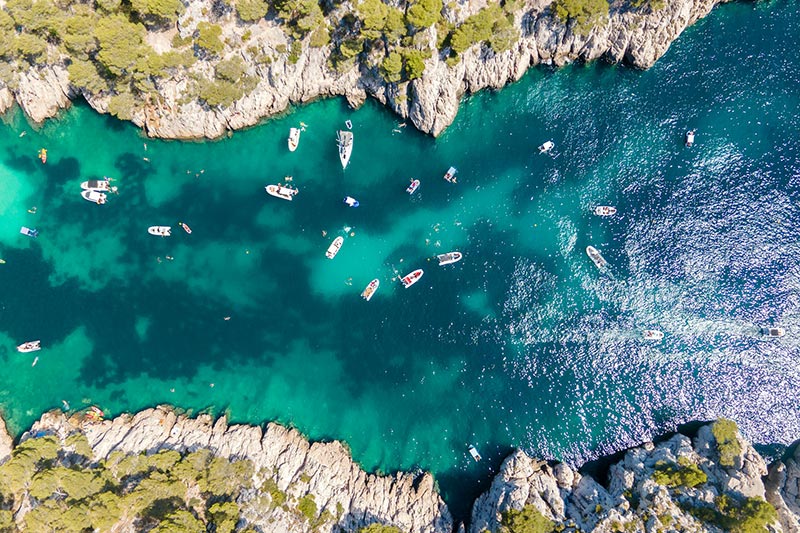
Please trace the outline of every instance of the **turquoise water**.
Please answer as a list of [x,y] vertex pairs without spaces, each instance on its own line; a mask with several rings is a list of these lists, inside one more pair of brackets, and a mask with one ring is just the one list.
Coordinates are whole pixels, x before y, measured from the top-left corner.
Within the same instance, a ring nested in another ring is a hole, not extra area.
[[[433,470],[448,501],[460,515],[471,496],[486,487],[490,473],[512,446],[576,464],[640,442],[689,420],[726,416],[737,421],[747,436],[760,443],[786,443],[800,436],[798,341],[800,142],[799,5],[787,1],[726,5],[685,33],[658,64],[646,73],[602,64],[535,70],[511,88],[466,99],[454,125],[436,140],[415,132],[373,102],[354,112],[337,98],[294,109],[285,116],[218,142],[184,143],[143,139],[136,129],[78,105],[36,129],[17,111],[7,115],[0,136],[0,324],[0,405],[14,432],[22,431],[46,409],[97,404],[113,414],[167,402],[194,412],[228,413],[234,422],[282,421],[315,439],[343,439],[366,470],[421,469]],[[120,193],[102,207],[79,198],[81,180],[113,176]],[[339,166],[334,135],[347,118],[353,120],[354,152],[346,173]],[[291,174],[300,193],[292,203],[266,196],[263,187]],[[758,337],[757,328],[771,323],[787,328],[787,337],[771,342]],[[295,154],[285,149],[288,128],[308,124]],[[395,277],[419,267],[426,270],[421,282],[404,290]],[[462,262],[441,268],[432,257],[453,249],[465,253]],[[583,250],[596,246],[612,266],[599,273]],[[590,214],[599,203],[618,206],[619,215],[605,220]],[[346,240],[335,260],[325,259],[325,248],[339,234]],[[14,345],[41,338],[44,350],[20,355]],[[649,327],[665,332],[663,343],[644,342],[638,334]],[[358,294],[376,276],[382,285],[368,304]],[[148,236],[150,225],[172,225],[171,238]],[[475,465],[465,451],[474,442],[488,460]],[[534,148],[549,138],[557,145],[552,155],[539,155]],[[697,127],[697,145],[684,148],[684,131]],[[457,185],[440,178],[451,164],[459,169]],[[414,197],[403,192],[412,176],[423,182]],[[38,240],[18,234],[22,225],[40,229]],[[358,198],[362,206],[351,210],[341,203],[345,194]],[[49,149],[45,166],[35,157],[40,147]],[[180,220],[193,227],[189,236],[176,225]]]

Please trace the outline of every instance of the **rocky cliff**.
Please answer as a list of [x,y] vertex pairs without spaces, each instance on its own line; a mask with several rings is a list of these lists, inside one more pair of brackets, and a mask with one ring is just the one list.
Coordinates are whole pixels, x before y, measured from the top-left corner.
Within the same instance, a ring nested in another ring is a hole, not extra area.
[[[511,511],[528,509],[550,525],[543,530],[598,532],[629,531],[692,531],[696,532],[751,531],[797,532],[800,514],[800,452],[767,468],[764,459],[737,433],[734,456],[721,460],[720,447],[710,425],[701,427],[694,439],[678,434],[659,444],[648,443],[627,451],[622,459],[610,467],[608,480],[594,480],[563,464],[550,464],[533,459],[518,449],[504,461],[489,490],[474,503],[468,533],[498,532]],[[371,523],[392,525],[407,533],[441,533],[465,530],[463,525],[455,524],[428,473],[399,473],[387,476],[367,474],[356,465],[340,442],[310,443],[296,431],[271,423],[261,427],[227,424],[224,417],[215,421],[205,414],[191,419],[164,406],[101,422],[88,421],[77,415],[69,417],[59,412],[48,413],[20,438],[24,441],[32,436],[55,435],[63,441],[76,432],[85,434],[96,461],[108,458],[112,452],[152,454],[169,448],[183,452],[206,448],[230,460],[249,459],[255,466],[255,487],[264,486],[266,481],[286,496],[286,505],[274,506],[257,489],[245,491],[239,498],[244,520],[236,530],[252,527],[260,531],[309,532],[354,532]],[[328,517],[312,524],[292,509],[293,504],[310,494],[318,504],[318,515]],[[3,429],[0,433],[0,455],[7,457],[9,438]]]
[[[167,138],[214,138],[286,110],[289,105],[329,96],[343,95],[355,107],[371,95],[422,131],[438,136],[455,119],[461,96],[487,88],[498,88],[520,79],[529,67],[540,64],[563,65],[574,60],[590,61],[602,58],[644,69],[653,64],[686,27],[708,14],[715,5],[726,0],[667,0],[661,9],[633,8],[626,2],[612,2],[609,15],[587,32],[577,31],[573,19],[564,24],[551,10],[552,0],[525,0],[516,3],[510,15],[519,38],[508,50],[497,54],[483,41],[458,54],[457,62],[443,42],[447,28],[454,28],[488,5],[486,0],[462,0],[446,4],[441,13],[446,25],[434,25],[413,35],[414,46],[428,54],[421,77],[409,81],[387,82],[379,67],[387,52],[379,47],[361,53],[360,59],[342,68],[332,68],[331,58],[337,43],[314,47],[309,36],[295,41],[273,14],[253,24],[242,24],[228,4],[212,0],[184,0],[185,8],[173,28],[149,29],[145,41],[157,53],[168,51],[174,42],[192,41],[204,20],[220,26],[223,49],[215,60],[201,54],[192,66],[153,80],[151,91],[130,109],[111,111],[138,124],[149,136]],[[19,60],[15,76],[0,76],[0,111],[7,109],[15,100],[35,122],[40,122],[68,106],[71,99],[83,96],[96,111],[107,113],[116,89],[75,86],[66,71],[73,59],[51,44],[46,56],[30,65]],[[197,97],[193,88],[199,79],[213,79],[217,61],[241,57],[254,88],[229,105],[210,106]],[[342,20],[356,9],[350,0],[336,5],[326,18],[331,21]],[[386,2],[407,10],[409,1]],[[298,44],[296,55],[286,51]]]

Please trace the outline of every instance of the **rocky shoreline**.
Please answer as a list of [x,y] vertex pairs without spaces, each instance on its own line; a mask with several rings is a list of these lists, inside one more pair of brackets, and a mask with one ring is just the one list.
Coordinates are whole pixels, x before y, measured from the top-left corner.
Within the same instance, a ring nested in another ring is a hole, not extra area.
[[[622,459],[610,467],[608,480],[597,481],[567,466],[536,460],[517,449],[504,461],[489,490],[475,501],[469,525],[454,522],[429,473],[369,474],[360,469],[340,442],[310,443],[298,432],[271,422],[264,427],[228,424],[224,417],[215,420],[205,414],[193,419],[162,406],[100,422],[54,411],[43,415],[19,441],[52,434],[65,443],[70,435],[85,434],[95,462],[107,459],[113,452],[153,454],[166,449],[183,453],[205,448],[226,459],[253,461],[255,487],[270,486],[282,494],[283,505],[270,504],[270,496],[258,489],[243,491],[237,502],[243,512],[237,530],[285,531],[293,533],[354,532],[373,523],[391,525],[406,533],[497,532],[510,510],[533,509],[557,531],[611,532],[616,531],[716,531],[737,530],[723,514],[713,512],[723,501],[769,502],[777,512],[770,511],[770,531],[800,532],[800,450],[786,461],[777,461],[768,467],[762,457],[736,432],[737,450],[725,460],[711,423],[700,428],[693,440],[679,433],[659,444],[647,443],[627,451]],[[295,511],[293,504],[312,495],[319,517],[313,523]],[[12,454],[13,441],[0,422],[0,464]],[[37,505],[34,501],[17,512],[24,514]],[[21,524],[23,516],[14,516]]]
[[[684,30],[725,0],[670,0],[657,10],[612,2],[608,17],[586,33],[575,31],[574,20],[565,24],[551,11],[552,0],[524,0],[509,15],[520,38],[509,49],[498,54],[485,44],[475,44],[460,54],[455,64],[439,49],[443,30],[434,25],[414,35],[414,41],[433,53],[424,62],[424,70],[420,78],[388,83],[378,67],[381,51],[340,71],[329,66],[336,42],[313,48],[308,37],[292,42],[274,16],[244,26],[230,11],[211,16],[219,11],[216,0],[188,0],[174,28],[148,31],[145,40],[159,54],[169,50],[174,39],[191,39],[200,24],[209,20],[220,26],[225,46],[219,57],[242,59],[247,78],[253,80],[255,88],[228,106],[212,106],[187,96],[192,80],[213,78],[215,63],[201,59],[190,68],[153,81],[157,97],[118,115],[130,120],[151,137],[179,139],[219,137],[227,132],[255,125],[262,119],[284,112],[290,105],[333,96],[344,96],[354,108],[371,96],[422,131],[437,136],[454,121],[462,96],[486,89],[498,89],[521,78],[530,67],[541,64],[561,66],[574,61],[607,60],[611,62],[623,62],[637,68],[647,68],[657,61]],[[34,122],[41,122],[69,106],[72,99],[82,97],[99,113],[109,113],[114,90],[92,90],[72,84],[67,69],[72,59],[51,46],[46,61],[21,66],[13,80],[0,81],[0,111],[7,110],[16,102]],[[482,0],[464,0],[444,6],[442,17],[454,28],[488,5]],[[341,18],[355,9],[349,0],[337,7],[330,18]],[[301,44],[295,57],[285,51],[295,43]],[[397,7],[408,9],[408,2],[396,1]]]

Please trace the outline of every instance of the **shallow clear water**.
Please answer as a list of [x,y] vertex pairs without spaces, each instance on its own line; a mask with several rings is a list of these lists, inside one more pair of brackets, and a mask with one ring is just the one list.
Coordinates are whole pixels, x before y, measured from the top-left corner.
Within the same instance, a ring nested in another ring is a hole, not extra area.
[[[788,442],[800,436],[798,202],[800,180],[799,5],[786,1],[726,5],[685,33],[657,65],[645,72],[601,64],[534,70],[522,81],[498,93],[484,93],[465,100],[455,124],[436,141],[405,127],[375,103],[351,112],[341,100],[326,100],[293,110],[286,116],[218,142],[184,143],[143,139],[136,129],[78,106],[35,130],[15,111],[0,130],[0,315],[0,403],[13,431],[22,431],[45,409],[96,404],[114,414],[166,402],[195,411],[227,412],[233,421],[256,423],[273,419],[294,425],[313,439],[344,439],[365,469],[386,471],[419,467],[434,471],[446,497],[459,515],[511,446],[575,464],[640,442],[689,420],[729,416],[757,443]],[[80,199],[80,181],[110,175],[121,192],[99,207]],[[341,172],[334,135],[349,117],[355,136],[351,165]],[[301,192],[292,203],[266,196],[263,186],[291,175]],[[600,273],[585,255],[586,245],[598,247],[612,267]],[[778,341],[765,341],[756,330],[767,324],[781,324],[789,333]],[[442,268],[431,257],[454,249],[465,253],[462,262]],[[288,128],[307,123],[296,153],[286,150]],[[422,281],[404,290],[395,276],[424,267]],[[45,348],[36,354],[18,354],[14,345],[40,338]],[[598,203],[618,206],[619,215],[605,220],[590,214]],[[323,253],[337,235],[346,236],[340,254],[331,262]],[[657,327],[667,335],[661,344],[642,341],[640,331]],[[382,284],[369,304],[358,295],[375,276]],[[165,239],[147,235],[149,225],[172,225],[173,236]],[[473,464],[465,451],[474,442],[488,460]],[[539,155],[534,148],[549,138],[557,145],[552,155]],[[688,128],[697,128],[697,144],[689,150],[682,143]],[[457,185],[440,178],[451,164],[459,169]],[[423,182],[414,197],[403,192],[412,176]],[[18,234],[23,225],[41,230],[38,240]],[[341,204],[345,194],[362,202],[356,210]],[[45,166],[35,156],[41,146],[49,150]],[[176,225],[181,220],[195,230],[189,236]]]

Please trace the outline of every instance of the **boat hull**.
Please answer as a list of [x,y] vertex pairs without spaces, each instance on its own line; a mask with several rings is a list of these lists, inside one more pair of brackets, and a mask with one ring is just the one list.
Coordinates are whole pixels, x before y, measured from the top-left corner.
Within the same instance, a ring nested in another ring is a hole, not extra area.
[[191,228],[186,224],[181,222],[179,224],[184,230],[187,234],[191,234],[192,232]]
[[340,236],[335,239],[328,248],[326,252],[326,257],[329,259],[333,259],[337,255],[340,250],[343,243],[344,238]]
[[455,263],[462,259],[462,254],[459,252],[449,252],[449,253],[438,255],[437,258],[439,261],[439,266],[442,266]]
[[17,346],[17,351],[21,353],[28,353],[37,351],[41,350],[41,345],[39,340],[34,341],[30,341]]
[[289,201],[292,201],[293,196],[297,194],[297,190],[275,185],[269,185],[264,188],[269,195]]
[[367,301],[370,301],[372,297],[378,289],[380,283],[378,279],[375,279],[370,282],[360,296]]
[[594,211],[594,214],[598,216],[614,216],[617,212],[617,208],[610,206],[597,206]]
[[664,336],[664,335],[661,331],[655,330],[645,330],[643,333],[643,337],[647,340],[662,340]]
[[83,190],[92,190],[104,192],[110,191],[110,185],[108,180],[91,180],[80,183]]
[[352,132],[343,130],[338,132],[337,137],[340,161],[343,169],[345,169],[349,163],[349,161],[352,153],[354,137]]
[[443,177],[445,180],[452,183],[456,183],[456,177],[457,169],[454,167],[450,167]]
[[164,237],[171,236],[171,227],[165,226],[152,226],[148,228],[148,233],[155,236],[159,236]]
[[96,190],[90,189],[82,191],[81,196],[86,200],[93,203],[100,205],[105,203],[107,198],[106,194]]
[[588,246],[586,250],[587,254],[596,266],[601,269],[607,266],[607,262],[597,250],[593,246]]
[[406,192],[409,194],[413,194],[418,188],[420,184],[420,180],[416,179],[411,181],[411,184],[407,187]]
[[405,276],[399,277],[404,286],[404,288],[408,288],[418,282],[421,278],[424,273],[422,269],[418,269],[410,273]]
[[300,133],[300,129],[296,128],[291,128],[288,140],[288,147],[290,152],[294,152],[297,148],[299,143]]

